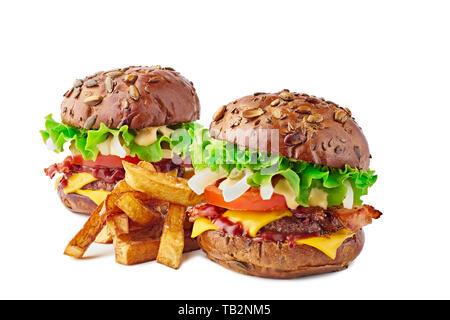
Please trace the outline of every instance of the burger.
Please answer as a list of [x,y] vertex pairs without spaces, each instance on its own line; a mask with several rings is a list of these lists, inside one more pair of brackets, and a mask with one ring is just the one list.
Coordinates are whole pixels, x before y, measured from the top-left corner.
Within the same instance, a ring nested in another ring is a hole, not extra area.
[[[63,162],[51,165],[44,173],[52,179],[57,173],[61,174],[56,183],[56,189],[63,204],[72,212],[90,215],[112,190],[117,182],[123,179],[125,174],[122,164],[122,160],[133,163],[141,161],[151,162],[158,171],[186,178],[193,171],[189,155],[190,140],[184,133],[192,134],[196,125],[193,121],[198,120],[200,113],[199,100],[192,83],[173,69],[154,66],[152,67],[131,67],[103,72],[99,72],[82,80],[78,78],[65,94],[61,107],[61,122],[54,121],[52,115],[46,116],[45,129],[41,133],[43,139],[49,149],[59,153],[67,146],[71,153]],[[184,134],[177,134],[180,130]]]
[[291,278],[345,269],[360,253],[364,244],[363,227],[380,217],[381,213],[370,205],[363,204],[361,199],[378,178],[373,171],[369,170],[370,154],[367,141],[348,108],[343,108],[332,102],[314,96],[284,91],[271,94],[259,93],[241,98],[218,109],[214,116],[208,133],[206,129],[197,133],[192,148],[192,161],[196,173],[189,181],[189,186],[198,194],[204,193],[207,203],[192,208],[189,212],[190,220],[194,223],[192,235],[209,258],[227,268],[244,274],[274,278]]

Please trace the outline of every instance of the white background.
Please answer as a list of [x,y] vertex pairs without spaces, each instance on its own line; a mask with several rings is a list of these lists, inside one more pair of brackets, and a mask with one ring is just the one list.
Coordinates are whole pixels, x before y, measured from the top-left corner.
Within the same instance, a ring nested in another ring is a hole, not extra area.
[[[450,77],[449,10],[448,1],[371,1],[263,1],[90,1],[2,1],[0,5],[1,170],[0,191],[0,298],[177,298],[181,299],[224,298],[290,299],[335,298],[449,298],[449,238],[447,234],[450,225],[448,156],[450,103],[449,92]],[[112,246],[92,245],[84,260],[75,260],[62,254],[67,243],[83,224],[86,218],[67,212],[59,201],[51,182],[43,173],[43,168],[66,156],[50,153],[42,142],[38,131],[44,127],[44,116],[53,113],[58,116],[63,93],[71,86],[73,80],[99,71],[131,65],[152,65],[156,64],[173,67],[195,83],[202,106],[202,123],[207,126],[215,109],[239,97],[259,91],[276,91],[286,88],[325,97],[351,109],[369,141],[373,158],[371,165],[380,178],[365,200],[385,214],[366,229],[365,249],[347,271],[287,281],[256,278],[233,273],[207,260],[201,252],[187,254],[180,269],[173,270],[153,262],[130,267],[115,264]]]

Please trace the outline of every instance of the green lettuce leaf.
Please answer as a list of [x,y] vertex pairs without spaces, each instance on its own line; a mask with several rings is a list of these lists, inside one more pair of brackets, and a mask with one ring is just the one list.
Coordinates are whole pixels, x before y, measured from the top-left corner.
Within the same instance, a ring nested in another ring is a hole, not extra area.
[[95,160],[99,152],[98,145],[103,142],[112,135],[121,138],[122,145],[126,147],[129,151],[131,156],[136,156],[145,161],[154,162],[160,161],[163,157],[162,146],[164,142],[171,148],[173,152],[184,158],[190,154],[190,148],[195,130],[200,130],[200,125],[195,123],[185,123],[178,125],[170,126],[174,131],[170,137],[164,136],[159,133],[157,135],[157,140],[149,146],[142,146],[134,142],[138,131],[129,129],[127,125],[117,129],[112,129],[101,123],[99,129],[93,130],[87,130],[73,127],[69,125],[55,121],[51,114],[46,117],[45,126],[46,130],[40,131],[43,139],[47,144],[49,138],[54,143],[54,152],[63,152],[65,143],[70,142],[72,147],[76,149],[86,160]]
[[326,192],[329,206],[341,205],[347,193],[347,187],[344,182],[349,181],[353,189],[355,205],[362,205],[361,197],[367,194],[368,190],[377,180],[377,176],[373,170],[360,170],[346,165],[344,169],[333,168],[303,161],[292,160],[285,157],[250,150],[218,140],[212,139],[208,134],[206,129],[200,129],[195,132],[191,153],[192,162],[196,171],[208,168],[214,171],[218,171],[220,167],[229,172],[235,168],[240,170],[249,169],[254,173],[246,180],[252,187],[256,188],[269,183],[274,176],[281,175],[287,180],[297,195],[296,200],[301,206],[308,207],[309,196],[312,188],[318,188]]

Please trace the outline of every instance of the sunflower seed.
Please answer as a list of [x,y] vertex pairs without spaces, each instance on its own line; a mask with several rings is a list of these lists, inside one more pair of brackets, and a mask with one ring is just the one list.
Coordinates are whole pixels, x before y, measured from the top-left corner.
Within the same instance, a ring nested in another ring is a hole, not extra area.
[[344,123],[348,120],[348,114],[343,110],[339,109],[335,111],[334,116],[334,120],[338,122],[343,124]]
[[306,141],[306,137],[303,133],[299,132],[294,132],[296,133],[292,133],[285,136],[284,140],[285,144],[290,145],[298,145],[303,143]]
[[80,79],[76,79],[73,84],[73,87],[78,88],[76,87],[81,87],[83,85],[83,81]]
[[240,125],[240,123],[242,119],[242,117],[238,117],[234,123],[232,123],[231,128],[233,128]]
[[71,88],[71,89],[65,92],[63,96],[67,98],[69,98],[72,93],[74,89],[75,88]]
[[281,113],[280,109],[274,109],[272,113],[273,117],[277,119],[280,119],[282,117],[282,113]]
[[130,74],[125,77],[125,82],[132,84],[134,84],[136,81],[138,77],[139,76],[132,74]]
[[148,81],[148,83],[157,83],[161,80],[160,78],[155,76],[155,77],[150,78]]
[[307,105],[300,105],[295,112],[297,113],[304,114],[311,114],[311,107]]
[[121,108],[124,109],[128,109],[129,107],[129,102],[126,100],[122,100],[121,104]]
[[71,95],[72,97],[72,98],[76,99],[80,94],[81,92],[81,88],[79,87],[75,87]]
[[95,122],[97,118],[97,115],[94,114],[87,118],[87,120],[86,120],[84,125],[84,129],[88,129],[87,130],[91,129]]
[[264,113],[264,112],[265,111],[260,108],[256,108],[252,109],[248,109],[244,111],[243,111],[242,115],[246,118],[249,119],[258,117]]
[[96,79],[89,79],[91,80],[87,80],[85,83],[85,86],[89,88],[92,87],[98,86],[98,83]]
[[280,98],[286,101],[292,101],[293,99],[293,95],[291,93],[284,91],[279,94],[279,96]]
[[348,115],[349,116],[351,117],[352,115],[352,113],[349,108],[344,108],[345,111]]
[[119,70],[113,70],[115,71],[111,71],[107,73],[106,72],[106,76],[111,77],[113,79],[117,77],[122,75],[123,73],[123,71]]
[[280,103],[280,99],[276,99],[271,102],[271,106],[275,107],[276,106]]
[[105,86],[108,93],[112,93],[114,89],[114,83],[112,78],[108,76],[105,79]]
[[95,106],[101,103],[103,99],[104,98],[100,95],[93,95],[89,97],[87,97],[84,101],[84,103],[90,106]]
[[226,110],[226,105],[221,106],[215,113],[214,112],[213,119],[214,121],[218,121],[223,118],[224,114]]
[[136,86],[132,85],[129,88],[129,94],[132,99],[136,101],[139,100],[140,96],[140,94]]
[[316,114],[309,115],[306,119],[307,122],[312,123],[319,123],[323,121],[323,116],[320,114],[316,113]]

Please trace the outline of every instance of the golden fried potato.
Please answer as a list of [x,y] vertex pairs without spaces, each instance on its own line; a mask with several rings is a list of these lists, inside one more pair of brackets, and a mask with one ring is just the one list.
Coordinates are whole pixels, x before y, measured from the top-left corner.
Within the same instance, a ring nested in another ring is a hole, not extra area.
[[166,201],[184,206],[193,206],[200,203],[206,202],[204,195],[198,195],[191,190],[188,185],[186,179],[170,176],[164,173],[152,172],[136,165],[127,162],[123,162],[126,173],[125,177],[126,183],[136,190],[145,193],[150,197]]
[[181,259],[184,247],[184,228],[183,228],[186,212],[186,207],[174,204],[171,203],[165,220],[161,237],[161,242],[158,253],[157,262],[168,266],[175,269],[178,269],[181,263]]

